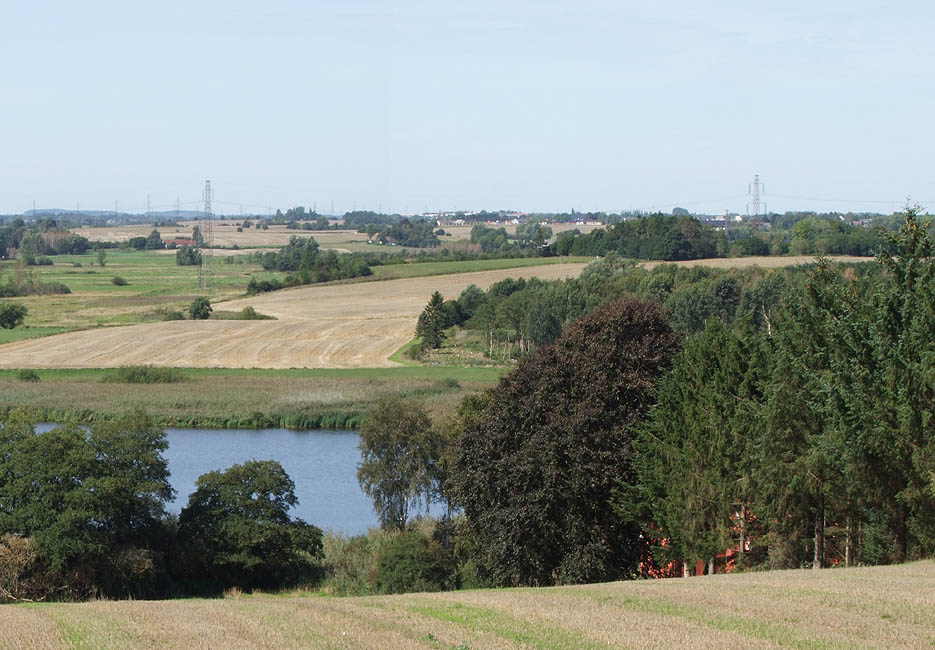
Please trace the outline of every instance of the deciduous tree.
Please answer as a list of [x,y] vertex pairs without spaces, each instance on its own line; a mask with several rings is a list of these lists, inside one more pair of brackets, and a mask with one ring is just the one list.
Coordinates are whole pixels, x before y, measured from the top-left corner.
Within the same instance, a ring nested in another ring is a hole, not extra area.
[[468,423],[452,473],[452,491],[456,503],[463,507],[483,575],[498,585],[535,585],[616,579],[636,573],[641,550],[639,525],[621,518],[610,504],[612,490],[621,482],[632,483],[633,429],[653,402],[657,379],[668,366],[678,343],[659,304],[629,298],[603,306],[568,326],[555,345],[537,348],[492,390],[482,414]]

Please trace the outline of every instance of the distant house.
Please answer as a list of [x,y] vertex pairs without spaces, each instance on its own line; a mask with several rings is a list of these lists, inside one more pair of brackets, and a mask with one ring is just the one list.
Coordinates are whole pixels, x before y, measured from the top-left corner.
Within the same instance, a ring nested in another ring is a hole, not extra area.
[[195,246],[195,240],[188,238],[173,238],[164,240],[167,248],[176,248],[183,245]]

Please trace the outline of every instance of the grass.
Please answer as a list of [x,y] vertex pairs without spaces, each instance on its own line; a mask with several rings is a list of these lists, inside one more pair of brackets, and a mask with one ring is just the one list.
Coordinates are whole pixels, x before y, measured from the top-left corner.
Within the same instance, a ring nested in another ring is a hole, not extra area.
[[[95,252],[78,255],[54,256],[52,266],[29,267],[28,272],[36,273],[43,282],[61,282],[70,288],[72,294],[16,298],[30,310],[24,323],[33,333],[50,332],[143,322],[156,310],[162,308],[184,310],[196,296],[205,293],[214,301],[242,295],[252,274],[262,277],[266,275],[259,266],[246,264],[228,264],[217,258],[212,266],[210,290],[203,292],[199,289],[199,268],[178,266],[173,255],[154,252],[112,249],[106,251],[106,266],[97,265]],[[16,261],[0,262],[0,277],[7,278],[16,274]],[[119,277],[124,284],[114,283],[114,277]],[[0,338],[0,343],[16,340]]]
[[[364,414],[380,395],[399,392],[422,400],[435,415],[449,414],[464,395],[494,384],[505,370],[498,368],[471,368],[407,366],[381,369],[306,369],[284,370],[245,369],[166,369],[178,383],[107,383],[120,369],[37,369],[38,382],[22,382],[18,370],[0,370],[0,413],[19,407],[31,411],[41,421],[75,420],[85,422],[126,413],[137,407],[145,409],[163,426],[222,428],[288,427],[298,429],[325,428],[356,428]],[[131,379],[141,378],[140,372],[131,372]]]
[[391,279],[432,276],[437,275],[517,268],[522,268],[567,263],[586,263],[593,259],[588,257],[572,257],[552,258],[537,257],[535,258],[523,258],[455,261],[445,262],[425,262],[419,263],[386,265],[373,267],[374,277],[378,279]]
[[0,607],[0,649],[29,647],[39,650],[78,648],[243,647],[288,650],[294,648],[441,648],[457,650],[488,648],[576,650],[580,648],[792,648],[804,650],[837,650],[847,648],[931,648],[935,642],[935,563],[929,561],[890,567],[770,572],[534,589],[482,590],[428,594],[350,598],[309,598],[310,592],[270,595],[242,595],[235,592],[225,599],[200,600],[96,602],[69,604],[8,605]]
[[61,327],[20,327],[13,329],[0,329],[0,345],[6,343],[51,335],[69,331],[69,328]]

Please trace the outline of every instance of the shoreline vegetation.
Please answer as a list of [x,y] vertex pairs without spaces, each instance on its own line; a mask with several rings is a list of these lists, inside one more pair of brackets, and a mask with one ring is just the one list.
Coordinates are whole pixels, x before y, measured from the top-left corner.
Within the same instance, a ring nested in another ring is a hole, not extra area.
[[[382,369],[304,369],[282,370],[250,369],[170,369],[181,381],[162,382],[118,383],[112,379],[121,369],[37,369],[32,371],[40,380],[23,381],[20,377],[21,370],[0,370],[0,419],[14,409],[25,409],[39,421],[87,423],[115,418],[130,412],[136,407],[143,407],[160,427],[217,429],[287,428],[299,430],[322,429],[356,429],[368,409],[381,395],[398,392],[422,400],[433,414],[444,415],[451,411],[464,395],[494,385],[508,367],[479,367],[423,366],[409,365]],[[62,404],[80,405],[63,409]]]

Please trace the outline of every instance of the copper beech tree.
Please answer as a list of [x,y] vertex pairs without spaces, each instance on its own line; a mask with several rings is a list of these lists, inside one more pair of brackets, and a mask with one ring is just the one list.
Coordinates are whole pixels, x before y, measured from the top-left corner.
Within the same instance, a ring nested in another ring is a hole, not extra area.
[[633,575],[638,568],[641,546],[639,526],[620,517],[610,503],[612,492],[620,483],[634,480],[631,463],[634,428],[652,403],[658,378],[669,366],[678,341],[660,305],[631,297],[600,307],[568,326],[555,345],[538,347],[493,389],[481,415],[473,419],[462,436],[451,476],[451,490],[455,503],[463,508],[481,575],[495,585],[533,585],[610,580]]

